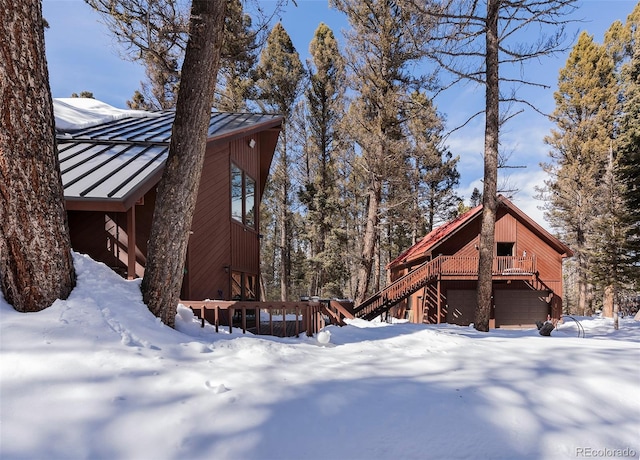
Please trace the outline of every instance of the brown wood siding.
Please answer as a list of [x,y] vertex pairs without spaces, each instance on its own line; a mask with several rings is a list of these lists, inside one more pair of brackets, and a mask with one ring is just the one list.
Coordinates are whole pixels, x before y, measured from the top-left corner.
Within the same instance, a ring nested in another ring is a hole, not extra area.
[[241,224],[232,221],[231,228],[231,263],[233,270],[243,272],[254,274],[259,274],[259,237],[258,232],[248,229]]
[[518,237],[517,232],[517,221],[513,216],[509,214],[505,214],[504,210],[500,209],[498,212],[498,217],[496,221],[495,230],[495,242],[516,242]]
[[[258,155],[260,151],[260,136],[248,136],[234,141],[229,144],[230,154],[231,161],[239,167],[246,173],[255,180],[259,182],[259,162]],[[254,148],[250,148],[249,143],[252,138],[257,142]]]
[[[68,211],[67,213],[72,247],[75,252],[89,255],[93,259],[104,263],[108,266],[121,271],[125,266],[108,250],[107,243],[107,234],[105,231],[105,213],[97,211]],[[111,217],[117,219],[121,215],[118,224],[126,227],[126,215],[122,213],[110,213]]]
[[[475,251],[475,247],[480,231],[480,218],[475,218],[464,227],[456,232],[456,233],[441,244],[434,247],[433,252],[434,259],[438,254],[449,255],[461,255],[461,252],[467,253]],[[478,255],[474,253],[473,256]]]
[[231,265],[231,256],[229,232],[230,228],[230,177],[229,150],[226,145],[208,146],[203,168],[196,207],[192,224],[192,233],[189,241],[187,270],[186,275],[188,286],[188,291],[182,293],[190,299],[200,300],[209,299],[229,298],[229,274],[224,270]]

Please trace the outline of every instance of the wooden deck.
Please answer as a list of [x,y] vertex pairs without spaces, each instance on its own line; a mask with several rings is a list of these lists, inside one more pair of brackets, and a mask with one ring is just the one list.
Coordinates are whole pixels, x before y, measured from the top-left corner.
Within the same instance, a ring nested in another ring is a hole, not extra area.
[[[266,302],[244,301],[197,301],[181,300],[180,303],[191,308],[196,316],[202,320],[203,328],[205,321],[214,326],[217,332],[221,328],[226,328],[231,332],[235,329],[240,329],[244,333],[248,332],[258,335],[270,335],[284,337],[295,337],[304,333],[308,336],[312,336],[324,327],[327,321],[333,321],[326,306],[318,302]],[[256,316],[260,318],[260,322],[256,324]]]
[[301,334],[306,333],[306,327],[301,319],[296,322],[295,320],[287,320],[283,323],[282,321],[271,322],[265,321],[260,321],[260,327],[251,327],[247,328],[247,331],[256,335],[267,335],[279,337],[297,337]]

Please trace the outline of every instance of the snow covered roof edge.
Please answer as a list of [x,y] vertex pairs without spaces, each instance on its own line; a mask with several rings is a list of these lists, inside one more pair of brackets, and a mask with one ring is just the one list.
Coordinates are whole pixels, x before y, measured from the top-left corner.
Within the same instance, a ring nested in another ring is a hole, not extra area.
[[54,98],[53,102],[55,122],[55,126],[58,131],[75,131],[88,128],[112,121],[130,117],[157,117],[161,114],[146,111],[136,110],[120,109],[95,99],[89,98]]

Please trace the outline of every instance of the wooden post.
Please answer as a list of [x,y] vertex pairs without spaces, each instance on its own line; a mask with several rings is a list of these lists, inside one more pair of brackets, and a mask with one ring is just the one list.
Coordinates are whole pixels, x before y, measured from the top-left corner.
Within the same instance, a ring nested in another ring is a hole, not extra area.
[[127,262],[127,278],[132,281],[136,276],[136,241],[135,208],[135,203],[127,212],[127,253],[128,257]]
[[437,285],[437,299],[436,301],[437,305],[437,324],[441,324],[441,281],[440,276],[438,276]]

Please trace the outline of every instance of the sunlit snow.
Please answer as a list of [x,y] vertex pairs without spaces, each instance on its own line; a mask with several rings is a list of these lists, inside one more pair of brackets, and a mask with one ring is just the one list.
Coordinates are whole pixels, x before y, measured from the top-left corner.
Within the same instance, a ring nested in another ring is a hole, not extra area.
[[344,327],[328,327],[316,337],[280,338],[214,332],[212,326],[202,328],[189,309],[178,309],[177,330],[165,327],[142,304],[138,281],[125,281],[105,266],[84,256],[73,254],[79,282],[70,297],[39,313],[19,314],[0,298],[0,457],[4,459],[297,459],[552,459],[589,457],[598,452],[605,458],[640,455],[640,322],[625,318],[616,332],[609,318],[579,318],[587,336],[579,339],[575,322],[559,326],[550,337],[541,337],[536,330],[477,332],[470,327],[354,322]]
[[53,103],[55,123],[56,129],[63,131],[74,131],[91,127],[101,124],[129,117],[154,117],[159,115],[155,113],[144,111],[119,109],[98,100],[90,98],[54,98]]

